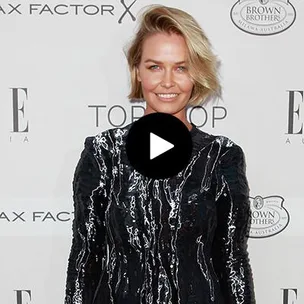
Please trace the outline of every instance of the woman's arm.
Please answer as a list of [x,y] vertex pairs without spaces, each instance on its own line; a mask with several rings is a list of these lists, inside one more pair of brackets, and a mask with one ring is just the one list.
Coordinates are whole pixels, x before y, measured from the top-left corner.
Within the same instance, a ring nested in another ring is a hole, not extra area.
[[95,149],[93,145],[93,137],[88,137],[85,142],[85,146],[75,170],[73,185],[74,212],[72,245],[69,257],[67,273],[65,301],[65,304],[92,304],[95,292],[99,282],[105,269],[106,249],[106,229],[104,223],[104,219],[107,199],[105,191],[107,167],[104,160],[96,157]]
[[214,266],[219,278],[225,302],[225,304],[254,304],[255,300],[253,279],[247,251],[247,240],[249,231],[250,219],[249,189],[245,171],[245,163],[243,151],[239,146],[233,144],[221,157],[216,170],[217,188],[216,194],[217,214],[217,227],[214,240],[213,253],[213,258]]

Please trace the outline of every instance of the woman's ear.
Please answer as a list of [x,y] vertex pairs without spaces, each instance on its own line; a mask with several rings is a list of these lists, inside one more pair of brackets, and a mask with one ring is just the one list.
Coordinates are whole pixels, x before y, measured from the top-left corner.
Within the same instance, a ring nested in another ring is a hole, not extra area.
[[140,72],[139,71],[138,67],[135,67],[136,71],[136,75],[137,81],[141,82]]

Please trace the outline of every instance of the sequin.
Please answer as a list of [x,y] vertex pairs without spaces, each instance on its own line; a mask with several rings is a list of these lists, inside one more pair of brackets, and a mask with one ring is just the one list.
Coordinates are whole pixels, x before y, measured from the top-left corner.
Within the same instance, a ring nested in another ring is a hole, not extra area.
[[94,137],[88,137],[75,171],[73,185],[74,213],[72,246],[69,256],[66,285],[65,304],[195,304],[255,304],[254,286],[247,248],[247,239],[250,220],[249,189],[246,177],[244,155],[242,149],[226,137],[210,135],[193,126],[191,133],[193,144],[192,155],[188,165],[182,172],[171,178],[154,180],[143,176],[131,167],[126,156],[125,142],[131,124],[125,127],[112,129],[100,133]]

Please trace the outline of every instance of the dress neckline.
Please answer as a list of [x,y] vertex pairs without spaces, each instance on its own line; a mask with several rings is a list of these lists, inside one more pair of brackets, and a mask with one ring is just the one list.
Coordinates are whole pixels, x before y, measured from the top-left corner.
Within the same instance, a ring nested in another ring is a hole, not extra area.
[[191,135],[192,135],[196,134],[198,129],[197,128],[195,124],[191,122],[190,123],[192,126],[191,130],[189,131]]

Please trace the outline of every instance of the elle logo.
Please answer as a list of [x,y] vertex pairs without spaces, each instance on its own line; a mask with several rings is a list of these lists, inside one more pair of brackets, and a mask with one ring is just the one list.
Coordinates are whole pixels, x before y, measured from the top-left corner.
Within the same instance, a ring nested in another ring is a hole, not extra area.
[[30,304],[31,300],[31,290],[15,290],[16,294],[16,304]]
[[[13,110],[13,131],[11,132],[28,132],[29,130],[28,121],[24,122],[26,127],[22,130],[20,128],[20,119],[24,119],[24,114],[25,116],[24,109],[24,100],[25,98],[27,101],[27,88],[12,88],[12,92]],[[20,96],[23,92],[23,100],[19,102],[20,98]],[[20,102],[22,104],[20,108],[19,107]]]
[[287,131],[285,134],[288,136],[285,141],[286,144],[291,144],[293,140],[300,140],[304,145],[304,130],[303,126],[304,120],[304,103],[303,105],[304,97],[304,90],[289,90],[288,93],[288,98],[287,121]]
[[286,134],[303,134],[303,122],[304,120],[301,114],[301,108],[303,101],[303,91],[288,91],[289,93],[288,114],[288,130]]
[[14,135],[10,135],[9,140],[11,142],[16,141],[27,142],[29,141],[27,135],[29,131],[29,122],[27,118],[26,120],[26,113],[25,106],[28,99],[28,89],[26,88],[11,88],[12,95],[12,129],[11,133]]
[[298,290],[296,289],[282,289],[283,293],[283,303],[281,304],[297,304],[297,300]]

